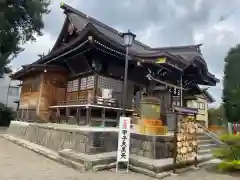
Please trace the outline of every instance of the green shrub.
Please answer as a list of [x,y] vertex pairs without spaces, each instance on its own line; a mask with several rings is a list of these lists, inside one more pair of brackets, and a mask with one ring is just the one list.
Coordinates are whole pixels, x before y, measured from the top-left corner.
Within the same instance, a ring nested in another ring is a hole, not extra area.
[[4,104],[0,103],[0,126],[9,126],[9,125],[12,119],[13,120],[14,118],[14,113],[12,109],[5,106]]
[[225,135],[221,137],[221,140],[227,144],[219,148],[214,150],[213,153],[214,157],[221,159],[222,161],[219,165],[219,170],[223,171],[224,170],[240,170],[240,134],[236,135],[231,134],[229,135]]

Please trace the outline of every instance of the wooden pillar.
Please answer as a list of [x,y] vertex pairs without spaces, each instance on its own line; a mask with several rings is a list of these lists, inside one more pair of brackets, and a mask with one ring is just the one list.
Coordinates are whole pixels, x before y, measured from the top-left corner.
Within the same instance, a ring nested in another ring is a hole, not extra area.
[[17,117],[16,118],[18,122],[19,120],[19,110],[17,110]]
[[68,123],[68,121],[70,113],[70,108],[66,108],[66,123]]
[[[81,119],[81,112],[82,110],[79,106],[78,110],[79,108],[78,115],[78,125],[83,125],[80,123]],[[84,124],[85,124],[85,123],[84,122]]]
[[26,120],[29,121],[29,114],[28,107],[27,105],[27,109],[26,112],[27,110],[26,115]]
[[105,122],[106,118],[105,117],[105,113],[106,109],[104,108],[102,108],[102,112],[101,116],[102,120],[102,127],[105,127]]
[[24,111],[25,110],[21,109],[21,117],[22,121],[24,118]]
[[41,73],[40,75],[40,79],[39,92],[37,105],[36,112],[36,116],[40,117],[39,118],[39,119],[43,119],[41,117],[41,111],[40,113],[41,105],[41,100],[43,91],[44,81],[44,73]]
[[76,111],[76,116],[75,116],[77,124],[78,126],[79,124],[79,106]]
[[81,80],[81,78],[78,78],[79,83],[78,86],[78,95],[77,100],[79,100],[80,92]]
[[92,125],[91,122],[91,113],[92,107],[89,107],[89,121],[88,119],[89,123],[87,123],[91,126]]
[[59,108],[57,108],[56,117],[56,122],[59,123],[60,123],[60,112]]
[[121,114],[121,111],[123,110],[117,110],[117,121],[116,126],[118,127],[119,126],[119,122]]
[[91,107],[87,106],[86,109],[86,124],[91,126],[91,121],[90,123],[91,119]]
[[99,77],[98,73],[95,74],[94,87],[94,104],[95,104],[97,100],[96,99],[98,91],[98,81]]

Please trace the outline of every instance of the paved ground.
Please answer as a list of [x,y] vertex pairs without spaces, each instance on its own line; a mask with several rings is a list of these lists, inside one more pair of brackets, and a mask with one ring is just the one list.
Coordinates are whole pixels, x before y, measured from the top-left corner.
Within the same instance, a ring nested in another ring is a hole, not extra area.
[[[147,180],[154,179],[147,176],[136,174],[131,172],[127,174],[121,174],[109,171],[105,171],[96,173],[90,172],[84,173],[80,173],[73,169],[69,168],[65,166],[43,157],[35,153],[17,145],[16,145],[0,136],[0,180],[63,180],[97,180],[101,179],[114,180]],[[240,180],[240,175],[238,176],[222,175],[211,172],[205,169],[202,169],[196,172],[189,172],[184,174],[180,176],[173,176],[165,178],[165,180],[221,180]]]
[[2,134],[6,133],[7,129],[7,127],[1,127],[0,125],[0,134]]

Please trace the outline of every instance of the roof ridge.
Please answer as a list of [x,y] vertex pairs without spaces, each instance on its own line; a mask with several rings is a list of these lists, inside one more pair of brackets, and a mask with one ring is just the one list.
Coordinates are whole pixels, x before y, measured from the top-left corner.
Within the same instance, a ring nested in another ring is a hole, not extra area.
[[[70,11],[87,19],[93,23],[97,23],[96,24],[101,26],[102,27],[107,29],[120,36],[122,33],[106,24],[90,16],[89,16],[86,14],[74,8],[69,5],[62,2],[60,5],[60,9],[61,8],[67,11]],[[140,45],[145,48],[149,48],[151,47],[147,45],[140,42],[141,41],[135,40],[134,41],[135,43]]]
[[150,50],[158,50],[171,49],[175,49],[190,48],[198,48],[204,44],[197,44],[195,45],[190,45],[176,46],[168,46],[164,47],[150,48]]

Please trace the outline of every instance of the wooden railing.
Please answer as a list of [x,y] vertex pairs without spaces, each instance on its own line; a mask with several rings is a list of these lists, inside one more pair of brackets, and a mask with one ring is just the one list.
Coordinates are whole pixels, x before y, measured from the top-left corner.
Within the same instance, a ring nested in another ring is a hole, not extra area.
[[[89,98],[85,97],[77,97],[76,99],[63,101],[57,101],[56,105],[84,105],[89,104],[94,105],[98,105],[112,107],[121,108],[121,102],[118,102],[115,98],[105,99],[101,97],[93,97]],[[133,109],[135,107],[127,105],[126,104],[125,108],[129,108]]]
[[203,131],[203,133],[211,138],[216,142],[221,145],[224,144],[220,139],[219,136],[214,133],[202,125],[198,123],[197,122],[199,129],[200,127]]

